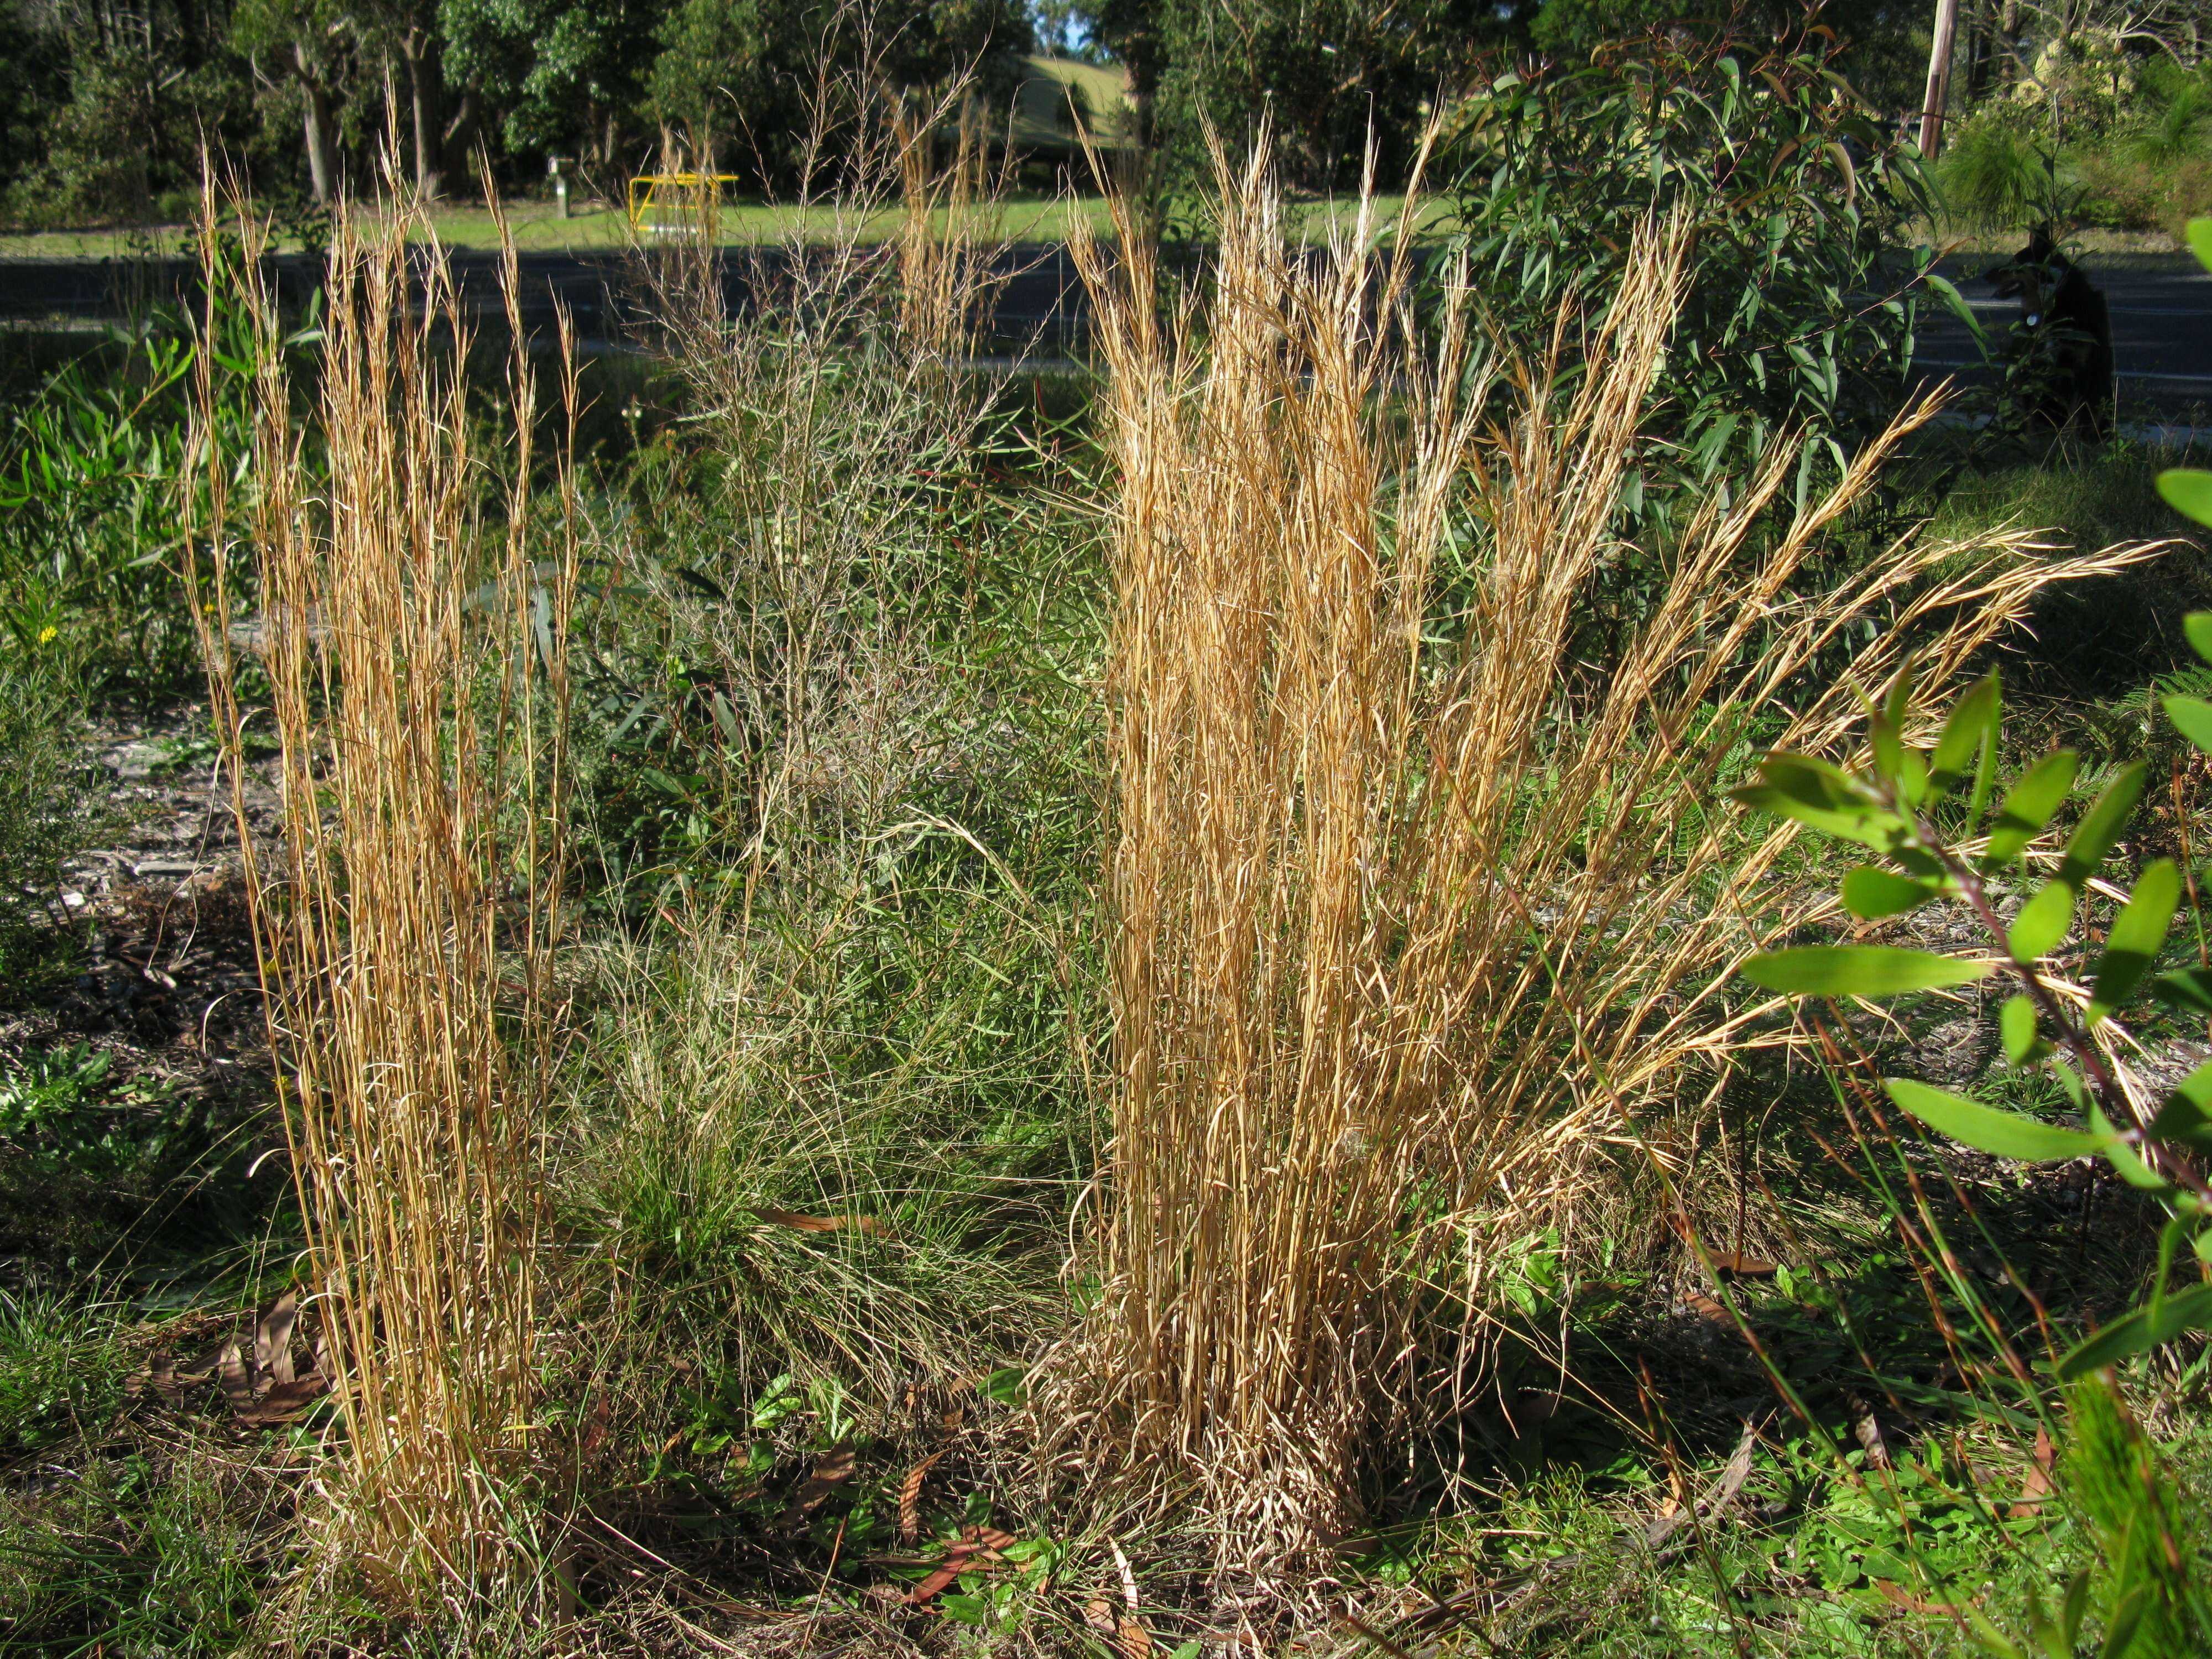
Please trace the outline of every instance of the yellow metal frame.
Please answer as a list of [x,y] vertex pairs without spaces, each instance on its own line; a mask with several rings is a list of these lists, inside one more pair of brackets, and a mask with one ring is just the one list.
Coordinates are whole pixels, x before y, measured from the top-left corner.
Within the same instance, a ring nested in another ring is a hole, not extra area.
[[[638,175],[629,182],[628,199],[629,221],[634,230],[650,229],[655,233],[690,228],[686,226],[665,225],[656,217],[648,227],[646,216],[668,206],[680,206],[688,216],[697,216],[708,203],[719,209],[723,186],[738,182],[737,174],[682,173]],[[680,201],[672,202],[663,199],[662,191],[680,196]]]

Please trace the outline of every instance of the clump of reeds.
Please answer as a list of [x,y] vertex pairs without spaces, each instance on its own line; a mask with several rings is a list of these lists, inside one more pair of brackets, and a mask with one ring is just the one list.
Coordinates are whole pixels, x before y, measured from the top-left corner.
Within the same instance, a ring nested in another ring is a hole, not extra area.
[[[258,416],[249,454],[227,453],[211,421],[196,434],[204,483],[193,571],[216,718],[238,773],[247,721],[267,719],[282,745],[283,831],[265,854],[240,805],[240,828],[285,1128],[307,1238],[306,1268],[329,1345],[348,1473],[331,1542],[346,1564],[407,1595],[442,1582],[499,1594],[509,1607],[544,1590],[527,1572],[529,1517],[515,1488],[532,1428],[537,1357],[533,1293],[541,1212],[534,1164],[550,1067],[550,951],[559,930],[565,629],[574,574],[567,465],[544,542],[531,545],[533,403],[510,247],[504,286],[515,345],[504,453],[486,444],[463,380],[471,328],[445,255],[422,216],[342,207],[333,222],[318,378],[305,400],[289,374],[277,309],[249,245],[236,298],[255,349]],[[259,615],[250,622],[228,615],[234,562],[244,560]],[[212,191],[205,217],[210,289],[219,278]],[[244,641],[266,678],[265,710],[238,653]],[[202,407],[212,408],[214,364],[203,360]]]
[[1545,363],[1516,366],[1504,421],[1492,425],[1462,286],[1447,274],[1439,317],[1417,319],[1407,217],[1383,239],[1369,204],[1320,258],[1289,246],[1264,147],[1241,172],[1217,156],[1222,238],[1203,289],[1162,321],[1151,255],[1124,213],[1116,255],[1078,240],[1109,380],[1109,441],[1119,476],[1110,738],[1116,817],[1109,859],[1115,1067],[1106,1297],[1063,1393],[1092,1468],[1102,1442],[1156,1495],[1197,1498],[1218,1529],[1218,1565],[1286,1585],[1327,1569],[1324,1545],[1358,1521],[1364,1455],[1382,1431],[1467,1407],[1497,1247],[1534,1226],[1597,1208],[1624,1146],[1668,1155],[1650,1112],[1744,1037],[1746,1012],[1722,998],[1735,965],[1763,934],[1814,915],[1771,880],[1786,837],[1749,830],[1713,805],[1752,747],[1822,748],[1908,650],[1935,686],[2020,617],[2041,586],[2112,568],[2137,553],[2048,560],[2017,532],[1946,546],[1905,539],[1857,568],[1824,580],[1814,556],[1927,406],[1912,409],[1780,529],[1765,529],[1798,456],[1782,443],[1730,498],[1716,491],[1667,554],[1646,618],[1608,660],[1583,656],[1578,618],[1620,546],[1617,509],[1683,288],[1684,218],[1654,216],[1602,315],[1588,321],[1581,377],[1562,386]]

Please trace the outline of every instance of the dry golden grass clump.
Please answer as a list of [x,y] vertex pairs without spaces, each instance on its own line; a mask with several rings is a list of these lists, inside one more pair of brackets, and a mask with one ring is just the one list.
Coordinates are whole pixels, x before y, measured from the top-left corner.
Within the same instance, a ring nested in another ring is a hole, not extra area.
[[1264,147],[1240,173],[1217,156],[1222,240],[1202,289],[1162,322],[1150,254],[1124,210],[1117,255],[1077,242],[1096,309],[1118,489],[1109,734],[1116,817],[1109,859],[1115,1067],[1105,1299],[1056,1389],[1089,1469],[1103,1446],[1159,1502],[1200,1501],[1226,1576],[1293,1586],[1358,1520],[1366,1452],[1471,1403],[1492,1262],[1530,1229],[1600,1212],[1639,1148],[1670,1158],[1658,1114],[1745,1040],[1748,1012],[1722,991],[1756,940],[1818,914],[1772,880],[1786,838],[1713,809],[1727,778],[1758,746],[1826,747],[1909,651],[1935,688],[2021,617],[2043,586],[2115,568],[2144,550],[2054,560],[2016,532],[1945,546],[1909,539],[1824,583],[1820,541],[1930,409],[1910,410],[1778,532],[1770,514],[1798,457],[1778,443],[1758,476],[1708,501],[1668,552],[1648,614],[1609,661],[1585,656],[1577,623],[1620,546],[1617,509],[1683,289],[1686,219],[1655,215],[1604,314],[1584,324],[1579,379],[1522,364],[1496,425],[1461,284],[1447,276],[1442,316],[1416,324],[1407,219],[1382,238],[1370,210],[1318,259],[1289,247]]
[[[288,1141],[308,1240],[305,1269],[329,1344],[346,1459],[330,1556],[406,1595],[459,1583],[523,1606],[546,1589],[526,1565],[532,1520],[518,1495],[534,1406],[536,1253],[541,1224],[535,1158],[550,1070],[550,957],[560,927],[562,739],[567,692],[563,644],[573,576],[573,495],[563,462],[560,506],[529,546],[534,400],[517,317],[511,248],[505,285],[516,343],[507,453],[487,453],[464,394],[469,323],[426,219],[341,209],[333,226],[319,382],[304,411],[288,370],[276,305],[248,246],[235,298],[256,354],[258,417],[249,454],[225,453],[211,414],[199,422],[204,546],[193,571],[216,719],[236,769],[248,720],[269,720],[282,746],[283,832],[272,856],[240,824]],[[236,640],[252,636],[267,679],[268,708],[252,708]],[[260,616],[235,628],[227,604],[240,558]],[[203,411],[213,409],[212,367],[203,362]],[[211,287],[221,260],[209,231]]]

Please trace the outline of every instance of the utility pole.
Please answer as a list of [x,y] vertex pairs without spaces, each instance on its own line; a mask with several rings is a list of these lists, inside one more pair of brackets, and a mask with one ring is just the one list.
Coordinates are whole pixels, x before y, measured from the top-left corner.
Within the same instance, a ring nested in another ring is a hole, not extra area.
[[1957,24],[1957,0],[1938,0],[1923,106],[1919,123],[1917,142],[1923,157],[1933,161],[1940,150],[1948,95],[1951,59]]

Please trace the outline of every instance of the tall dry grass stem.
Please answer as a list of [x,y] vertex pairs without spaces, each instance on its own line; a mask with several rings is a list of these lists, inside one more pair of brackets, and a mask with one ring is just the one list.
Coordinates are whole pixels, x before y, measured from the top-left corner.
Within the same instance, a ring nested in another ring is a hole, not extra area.
[[1686,217],[1654,215],[1604,315],[1587,322],[1586,373],[1568,386],[1544,362],[1512,366],[1509,417],[1493,426],[1462,281],[1447,273],[1440,316],[1416,319],[1409,216],[1384,237],[1370,198],[1318,259],[1291,249],[1264,146],[1240,169],[1216,153],[1222,242],[1202,287],[1163,316],[1151,251],[1123,208],[1115,258],[1078,233],[1076,252],[1095,303],[1118,489],[1109,735],[1116,817],[1108,861],[1115,1062],[1105,1298],[1057,1385],[1069,1437],[1051,1453],[1095,1469],[1102,1450],[1120,1460],[1119,1500],[1196,1501],[1216,1528],[1221,1571],[1291,1589],[1328,1571],[1326,1544],[1358,1523],[1367,1453],[1470,1407],[1500,1247],[1533,1228],[1601,1213],[1633,1146],[1664,1139],[1658,1111],[1748,1041],[1755,1011],[1723,995],[1736,963],[1765,935],[1815,918],[1818,903],[1775,879],[1784,846],[1712,805],[1753,744],[1823,749],[1909,650],[1933,688],[2021,618],[2040,588],[2118,568],[2142,550],[2051,559],[2014,531],[1946,546],[1909,538],[1831,578],[1817,562],[1823,539],[1930,408],[1919,404],[1863,450],[1832,491],[1766,530],[1797,454],[1778,444],[1757,476],[1707,500],[1669,553],[1646,617],[1610,661],[1590,658],[1578,623],[1622,547],[1616,512],[1683,290]]
[[[330,1538],[337,1557],[403,1595],[464,1586],[515,1607],[538,1595],[521,1491],[538,1373],[535,1288],[541,1221],[536,1164],[551,1061],[552,948],[561,931],[567,619],[574,579],[573,477],[563,449],[550,511],[532,500],[536,400],[508,246],[504,286],[514,346],[503,451],[468,404],[464,373],[472,329],[428,221],[410,209],[379,218],[346,206],[334,218],[319,377],[307,408],[289,373],[276,303],[249,245],[236,298],[255,344],[258,414],[249,453],[225,453],[211,417],[196,434],[204,483],[193,569],[212,699],[237,785],[248,723],[268,720],[282,746],[283,834],[264,851],[240,810],[240,830],[286,1133],[307,1237],[307,1271],[331,1348],[347,1476]],[[228,613],[239,559],[259,606],[250,625]],[[239,641],[250,637],[267,684],[267,707],[254,706]],[[210,289],[221,283],[212,185],[204,222]],[[204,353],[199,392],[210,417],[217,368]],[[562,376],[573,443],[573,369]]]

